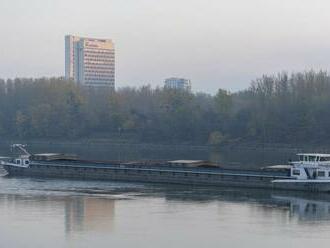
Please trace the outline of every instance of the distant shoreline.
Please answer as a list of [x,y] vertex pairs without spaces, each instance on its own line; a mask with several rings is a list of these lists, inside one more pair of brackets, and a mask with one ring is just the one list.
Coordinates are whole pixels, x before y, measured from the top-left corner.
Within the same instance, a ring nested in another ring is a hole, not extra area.
[[220,145],[195,144],[179,143],[175,144],[167,143],[145,143],[130,141],[121,142],[117,140],[101,139],[91,139],[55,140],[27,139],[2,139],[0,142],[0,146],[9,145],[14,143],[18,143],[36,145],[52,145],[75,146],[121,146],[130,147],[128,146],[137,147],[147,149],[161,150],[162,149],[185,150],[236,150],[276,151],[291,152],[311,152],[330,153],[330,146],[324,145],[306,144],[302,145],[292,144],[267,143],[247,142],[239,142],[227,143]]

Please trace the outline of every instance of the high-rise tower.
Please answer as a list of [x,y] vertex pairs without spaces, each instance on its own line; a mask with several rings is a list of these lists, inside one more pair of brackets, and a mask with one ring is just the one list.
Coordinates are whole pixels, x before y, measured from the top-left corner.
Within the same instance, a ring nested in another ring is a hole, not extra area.
[[115,85],[115,54],[114,43],[109,39],[103,39],[87,38],[69,35],[65,36],[65,75],[66,79],[71,79],[81,85],[95,87],[105,86],[114,89]]

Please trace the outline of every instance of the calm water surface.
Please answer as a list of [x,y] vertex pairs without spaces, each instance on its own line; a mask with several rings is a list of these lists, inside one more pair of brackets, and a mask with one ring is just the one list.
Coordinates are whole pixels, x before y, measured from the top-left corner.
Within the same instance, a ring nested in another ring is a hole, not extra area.
[[[329,247],[330,239],[330,195],[316,195],[241,189],[213,188],[196,188],[177,186],[168,186],[147,184],[91,181],[76,181],[57,179],[45,180],[25,178],[11,178],[0,176],[0,247],[162,247],[299,247]],[[216,152],[173,150],[163,151],[126,147],[119,150],[102,148],[95,149],[80,147],[31,147],[33,151],[64,151],[77,153],[82,156],[106,159],[157,159],[175,159],[179,158],[194,159],[213,159],[221,163],[261,166],[270,162],[278,163],[285,162],[289,154],[277,156],[255,153],[250,154],[233,152],[223,153]],[[8,152],[6,148],[2,148],[2,155]]]

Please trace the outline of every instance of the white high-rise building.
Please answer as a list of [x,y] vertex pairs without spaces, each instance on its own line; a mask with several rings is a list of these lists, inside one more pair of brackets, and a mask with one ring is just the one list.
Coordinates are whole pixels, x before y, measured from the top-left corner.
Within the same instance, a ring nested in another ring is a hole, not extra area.
[[173,78],[169,78],[165,79],[164,83],[164,87],[166,88],[175,89],[185,90],[190,91],[191,89],[191,81],[189,79],[179,78],[171,77]]
[[65,36],[65,75],[66,79],[71,79],[80,85],[96,87],[105,86],[114,89],[115,85],[115,54],[114,43],[109,39],[101,39],[87,38],[69,35]]

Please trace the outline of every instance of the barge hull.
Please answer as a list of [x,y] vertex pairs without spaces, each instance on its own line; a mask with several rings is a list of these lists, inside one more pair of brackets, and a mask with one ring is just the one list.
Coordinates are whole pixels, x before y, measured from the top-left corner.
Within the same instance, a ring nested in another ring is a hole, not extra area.
[[219,172],[204,172],[191,170],[161,169],[122,168],[120,167],[105,167],[101,168],[97,167],[91,167],[77,166],[73,167],[61,166],[57,166],[35,165],[31,164],[28,168],[18,167],[8,165],[4,165],[4,168],[10,176],[42,177],[55,178],[70,178],[88,180],[128,181],[133,182],[153,183],[174,184],[196,185],[205,186],[245,187],[254,188],[264,188],[273,189],[274,187],[273,181],[277,179],[287,179],[291,177],[280,176],[269,174],[250,174],[235,172],[237,173]]
[[310,192],[325,192],[329,193],[330,191],[330,181],[328,180],[293,180],[288,179],[286,180],[274,180],[273,182],[274,188],[278,189],[289,190],[309,191]]

